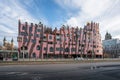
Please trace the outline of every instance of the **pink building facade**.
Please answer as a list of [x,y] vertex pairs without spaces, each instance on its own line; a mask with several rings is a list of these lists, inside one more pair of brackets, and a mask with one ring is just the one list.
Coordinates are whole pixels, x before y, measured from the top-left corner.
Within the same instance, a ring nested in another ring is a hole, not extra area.
[[37,24],[32,24],[34,23],[28,24],[27,22],[23,23],[19,20],[18,27],[18,40],[19,56],[22,57],[23,57],[23,54],[25,58],[45,58],[73,58],[78,57],[93,58],[91,57],[97,58],[101,58],[103,54],[102,49],[101,37],[99,31],[99,25],[100,24],[91,22],[92,23],[88,23],[83,27],[85,28],[78,28],[66,26],[63,25],[60,29],[55,28],[53,31],[52,28],[49,28],[45,26],[41,23]]

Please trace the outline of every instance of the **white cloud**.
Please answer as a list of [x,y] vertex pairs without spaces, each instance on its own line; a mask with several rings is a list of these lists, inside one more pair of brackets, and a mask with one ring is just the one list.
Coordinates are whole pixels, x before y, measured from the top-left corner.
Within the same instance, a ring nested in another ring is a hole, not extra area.
[[73,26],[74,24],[74,26],[78,26],[78,21],[73,17],[71,17],[67,22],[66,24]]
[[120,38],[120,35],[116,35],[112,38],[119,38],[120,39],[119,36]]
[[10,40],[13,36],[15,40],[16,45],[17,44],[16,37],[17,39],[17,34],[18,30],[17,32],[18,28],[18,19],[20,19],[24,22],[25,21],[31,22],[35,22],[38,23],[38,21],[33,18],[24,8],[23,9],[21,4],[18,4],[20,3],[16,0],[11,0],[13,1],[9,0],[11,1],[7,0],[0,0],[0,33],[1,31],[0,35],[0,39],[3,39],[4,35],[5,36],[9,39],[10,37]]
[[0,0],[0,39],[2,40],[4,37],[5,35],[9,41],[10,41],[13,36],[15,44],[17,44],[17,40],[15,39],[17,39],[18,27],[18,20],[19,18],[22,22],[26,22],[25,21],[38,23],[38,20],[37,20],[29,14],[30,13],[26,11],[22,6],[23,5],[19,3],[18,0],[11,0],[13,1],[9,0]]
[[86,2],[85,0],[55,0],[55,2],[59,4],[62,8],[66,9],[70,8],[68,9],[72,8],[71,9],[82,7],[80,6]]
[[1,10],[0,15],[0,24],[5,24],[9,26],[1,26],[6,28],[1,28],[1,30],[5,31],[6,29],[7,31],[7,28],[12,28],[14,33],[15,30],[17,32],[18,23],[18,19],[21,19],[22,21],[35,22],[39,22],[31,16],[24,8],[23,9],[21,4],[18,4],[20,3],[15,0],[10,1],[4,0],[3,0],[0,4],[0,12]]
[[5,27],[6,26],[0,25],[1,31],[8,33],[14,33],[14,31],[10,29]]
[[102,37],[103,40],[104,38],[104,36],[106,32],[107,31],[112,32],[110,33],[114,36],[118,36],[116,37],[120,38],[119,34],[115,32],[119,30],[120,30],[120,26],[119,28],[120,22],[120,13],[119,15],[120,11],[120,1],[118,0],[57,0],[56,3],[58,3],[62,8],[69,9],[78,9],[78,12],[71,16],[65,23],[65,24],[69,24],[73,26],[77,26],[76,25],[84,27],[82,26],[84,26],[86,22],[91,21],[99,22],[100,24],[100,30]]
[[112,5],[112,1],[108,0],[100,1],[102,0],[89,0],[84,3],[86,4],[81,5],[82,11],[92,18],[95,17],[99,16],[100,15],[104,14],[105,11]]

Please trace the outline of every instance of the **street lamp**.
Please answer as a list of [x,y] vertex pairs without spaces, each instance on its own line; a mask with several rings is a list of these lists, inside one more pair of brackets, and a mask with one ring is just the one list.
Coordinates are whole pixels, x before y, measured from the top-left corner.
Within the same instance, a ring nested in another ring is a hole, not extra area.
[[[22,37],[19,37],[18,35],[17,40],[18,44],[20,42],[22,42]],[[19,47],[18,50],[19,50],[18,53],[18,58],[19,60],[20,51]]]
[[[92,45],[93,43],[92,47],[92,51],[91,58],[92,56],[91,63],[92,64],[92,62],[94,59],[95,54],[94,51],[94,35],[93,37],[94,33],[94,29],[92,32]],[[93,62],[93,65],[92,65],[91,66],[91,70],[96,69],[96,66]]]
[[25,46],[22,46],[22,54],[23,60],[24,62],[24,58],[25,50]]

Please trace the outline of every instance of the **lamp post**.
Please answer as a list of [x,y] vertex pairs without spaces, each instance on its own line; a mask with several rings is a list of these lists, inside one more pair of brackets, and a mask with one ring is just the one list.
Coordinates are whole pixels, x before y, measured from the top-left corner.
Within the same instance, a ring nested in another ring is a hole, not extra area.
[[[22,43],[22,37],[20,37],[18,36],[17,38],[18,46],[21,41]],[[19,47],[18,55],[18,59],[19,61],[19,57],[21,50],[20,52],[20,48]]]
[[19,61],[19,59],[20,49],[18,47],[18,55],[17,56]]
[[24,56],[25,52],[24,54],[25,50],[24,45],[23,47],[23,62],[24,60]]
[[91,58],[92,56],[91,62],[92,66],[91,64],[91,70],[96,69],[96,66],[94,62],[92,65],[92,61],[94,60],[95,53],[94,52],[94,38],[93,34],[94,36],[94,31],[92,31],[92,51]]

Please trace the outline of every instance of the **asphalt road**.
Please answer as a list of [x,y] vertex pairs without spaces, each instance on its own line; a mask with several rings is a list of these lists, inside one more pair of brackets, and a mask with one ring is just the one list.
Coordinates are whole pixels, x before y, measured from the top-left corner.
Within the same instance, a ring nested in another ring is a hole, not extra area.
[[37,65],[8,65],[0,66],[0,80],[120,80],[120,62],[106,62],[102,63],[98,62],[100,63],[85,63],[69,64],[53,64]]

